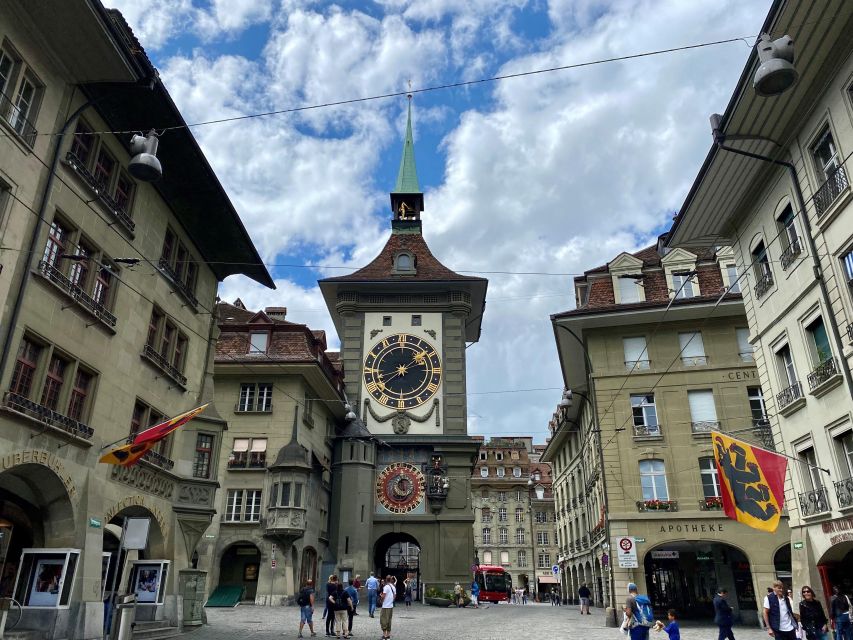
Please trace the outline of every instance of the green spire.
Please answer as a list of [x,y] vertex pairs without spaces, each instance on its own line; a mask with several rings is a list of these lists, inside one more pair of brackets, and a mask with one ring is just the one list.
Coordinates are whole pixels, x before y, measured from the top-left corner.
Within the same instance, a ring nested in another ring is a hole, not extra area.
[[408,97],[409,102],[406,134],[404,143],[403,152],[396,183],[393,193],[421,193],[417,177],[412,129],[412,97],[410,93]]

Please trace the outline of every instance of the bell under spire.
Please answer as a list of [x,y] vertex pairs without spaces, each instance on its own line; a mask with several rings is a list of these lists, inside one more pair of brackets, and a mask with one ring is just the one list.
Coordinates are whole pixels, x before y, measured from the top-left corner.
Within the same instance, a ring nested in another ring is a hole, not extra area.
[[394,215],[394,220],[420,220],[420,215],[423,210],[423,194],[420,189],[416,169],[412,128],[412,93],[407,94],[408,102],[408,112],[406,132],[403,148],[403,152],[394,189],[391,193],[391,204]]

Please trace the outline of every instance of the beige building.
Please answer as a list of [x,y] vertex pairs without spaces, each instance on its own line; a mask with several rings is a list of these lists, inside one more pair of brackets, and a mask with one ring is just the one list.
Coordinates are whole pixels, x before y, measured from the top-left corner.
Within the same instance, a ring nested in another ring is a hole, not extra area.
[[216,499],[217,518],[199,549],[201,567],[210,569],[212,598],[218,606],[232,606],[241,599],[261,605],[281,604],[291,599],[306,580],[325,580],[327,571],[321,576],[322,562],[329,562],[332,442],[344,417],[343,374],[337,352],[326,351],[326,333],[286,320],[286,308],[272,307],[256,312],[247,310],[240,301],[217,304],[220,334],[216,347],[215,374],[215,402],[218,413],[229,421],[218,463],[219,488]]
[[[739,275],[761,385],[766,391],[768,412],[777,446],[794,460],[789,462],[785,489],[792,530],[793,580],[795,587],[811,583],[828,599],[832,585],[853,589],[853,380],[849,371],[853,335],[853,211],[849,159],[853,146],[853,30],[853,6],[848,2],[813,3],[798,1],[774,2],[761,31],[793,36],[798,82],[777,96],[761,97],[751,85],[759,63],[753,51],[724,114],[717,119],[715,141],[669,235],[668,245],[690,248],[712,237],[733,247],[731,262]],[[757,155],[743,156],[744,149]]]
[[[712,599],[717,587],[727,586],[738,620],[757,625],[760,602],[770,581],[788,571],[789,534],[785,520],[772,537],[725,518],[721,511],[720,487],[709,436],[714,429],[757,443],[766,435],[764,400],[746,335],[747,326],[740,295],[730,291],[718,301],[727,283],[723,252],[705,248],[693,252],[665,249],[661,242],[633,254],[626,253],[576,279],[577,309],[552,316],[566,387],[573,391],[551,420],[553,435],[543,458],[554,463],[560,538],[566,586],[570,592],[586,581],[597,604],[619,604],[627,582],[635,581],[659,611],[675,607],[683,618],[712,618]],[[618,545],[623,536],[632,539],[629,548]]]
[[[138,594],[137,618],[174,626],[198,616],[205,588],[205,574],[190,571],[195,547],[215,513],[216,459],[224,424],[212,410],[175,433],[132,468],[97,463],[103,451],[167,416],[174,416],[212,398],[211,314],[218,282],[232,273],[244,273],[271,287],[272,282],[222,188],[142,49],[118,12],[105,10],[97,0],[38,3],[14,0],[0,4],[0,297],[2,301],[0,380],[4,392],[0,414],[0,596],[12,596],[24,607],[19,629],[35,630],[50,638],[102,638],[105,600],[115,577],[118,591]],[[138,181],[129,171],[128,135],[94,134],[105,131],[146,131],[153,126],[177,126],[163,137],[158,156],[164,169],[162,178],[154,184]],[[151,529],[144,549],[130,552],[118,568],[117,548],[126,516],[148,517]],[[179,606],[193,584],[197,595]]]

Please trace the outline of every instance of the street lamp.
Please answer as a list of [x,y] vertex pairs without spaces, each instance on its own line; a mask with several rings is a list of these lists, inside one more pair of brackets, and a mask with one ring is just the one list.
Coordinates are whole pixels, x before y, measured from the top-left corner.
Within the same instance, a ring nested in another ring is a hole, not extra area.
[[765,97],[778,95],[786,91],[795,84],[798,78],[798,73],[793,65],[794,57],[793,39],[786,35],[773,41],[767,33],[762,33],[759,37],[756,47],[761,64],[756,71],[753,78],[753,86],[758,95]]
[[130,143],[130,150],[134,155],[129,163],[128,170],[135,178],[147,182],[153,182],[162,178],[162,165],[156,156],[159,142],[156,132],[152,129],[145,136],[137,134],[132,137]]

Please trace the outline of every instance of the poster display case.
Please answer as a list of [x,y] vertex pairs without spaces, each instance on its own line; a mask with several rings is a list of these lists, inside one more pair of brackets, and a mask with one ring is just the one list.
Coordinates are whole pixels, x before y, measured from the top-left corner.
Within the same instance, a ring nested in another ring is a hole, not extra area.
[[170,563],[170,560],[138,560],[133,562],[128,588],[128,592],[136,594],[138,605],[160,605],[164,603],[165,591]]
[[23,607],[36,608],[68,608],[75,575],[81,551],[77,549],[28,548],[23,550],[14,589],[15,598]]

